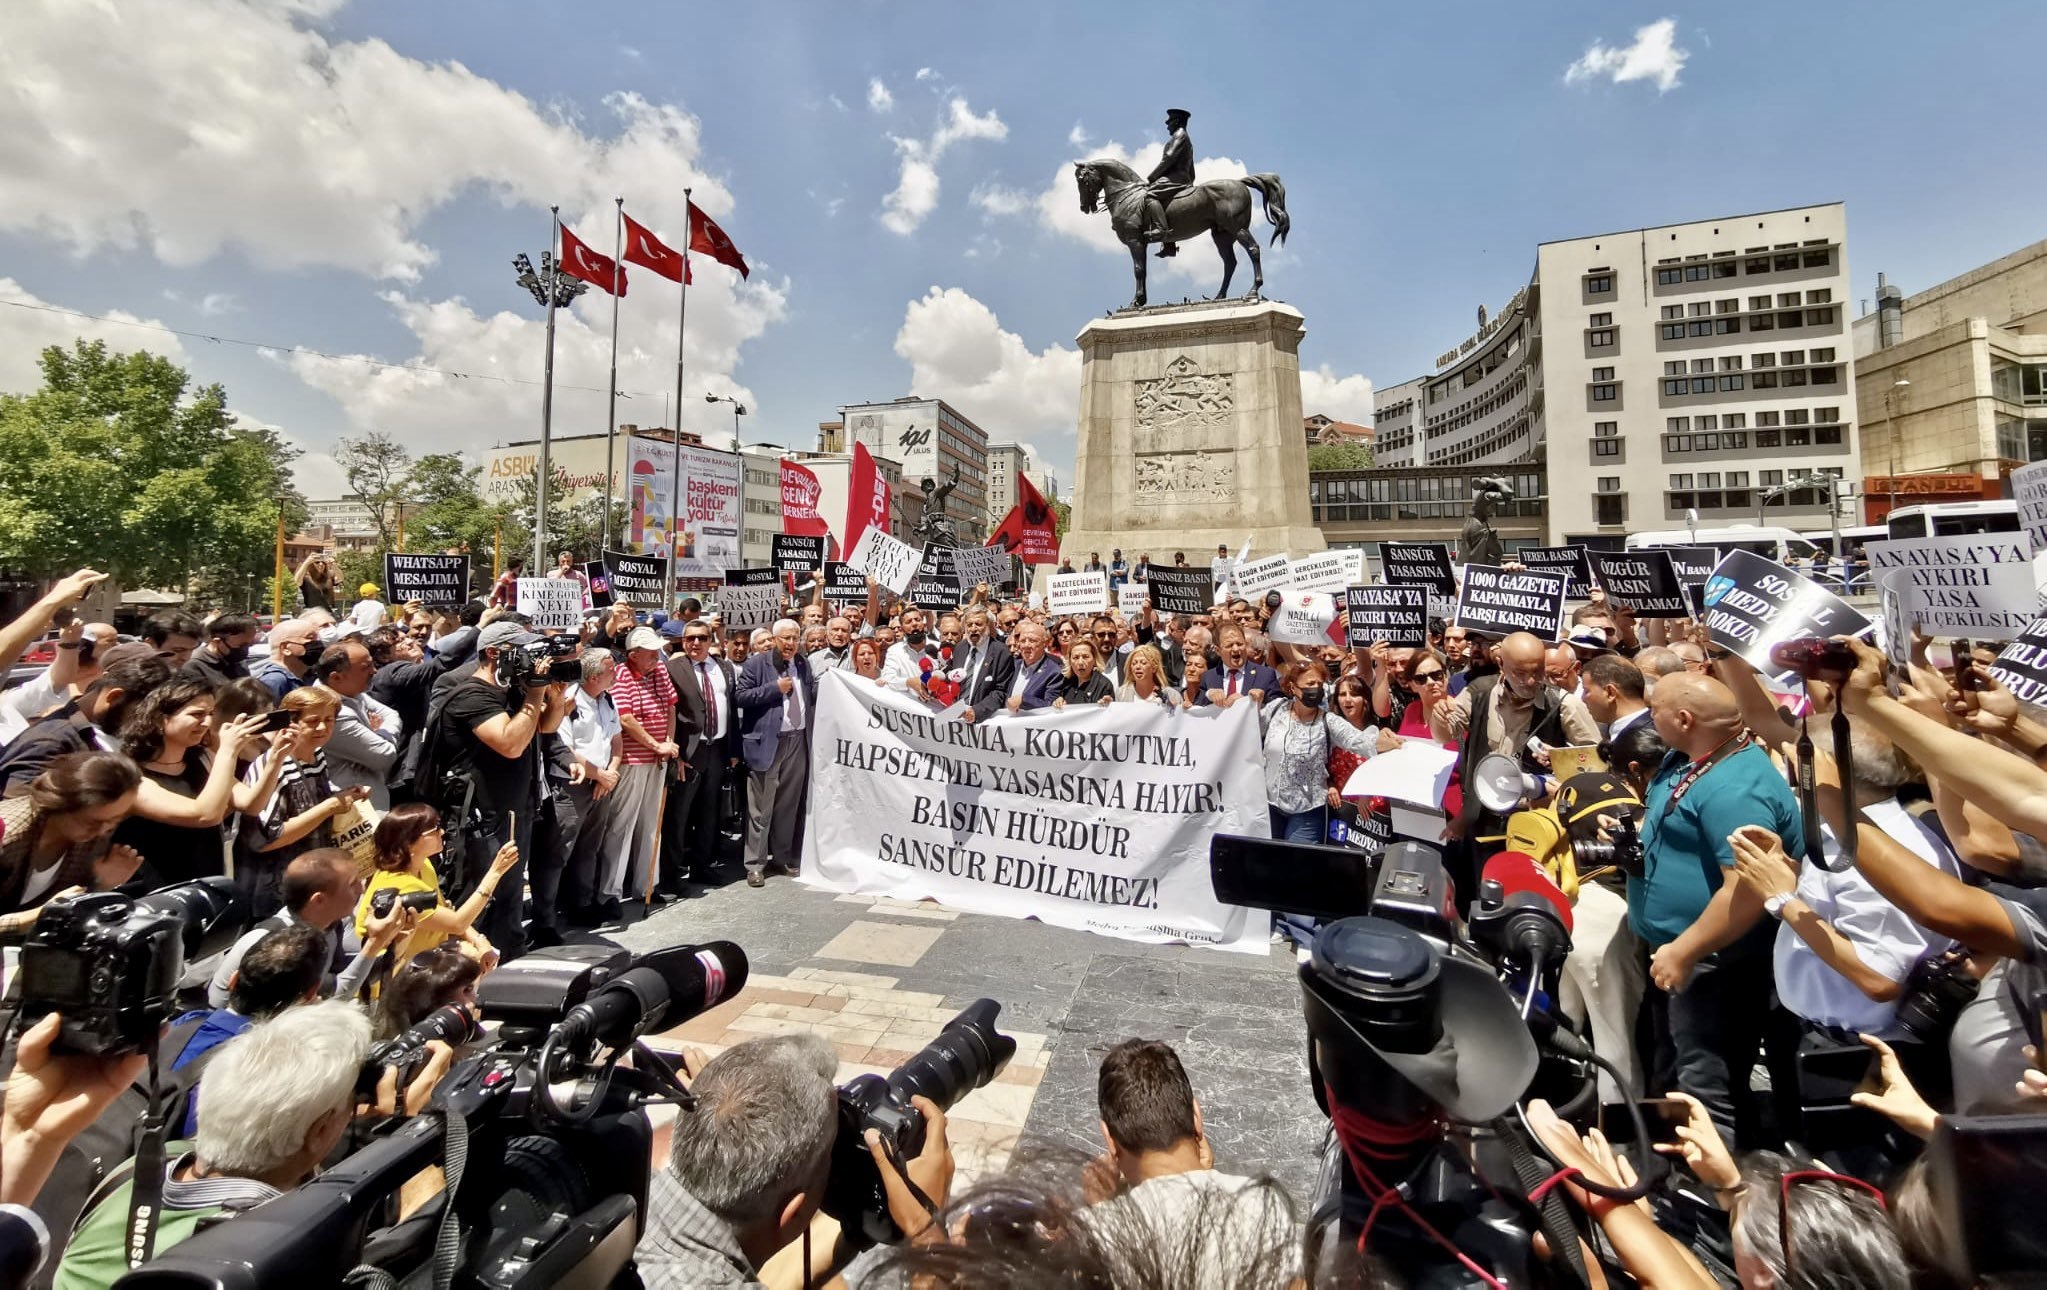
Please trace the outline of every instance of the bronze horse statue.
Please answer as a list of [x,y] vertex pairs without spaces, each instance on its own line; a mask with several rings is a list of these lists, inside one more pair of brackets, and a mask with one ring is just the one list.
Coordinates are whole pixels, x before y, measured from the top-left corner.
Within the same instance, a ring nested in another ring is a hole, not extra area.
[[[1282,245],[1291,229],[1283,184],[1275,173],[1200,182],[1174,197],[1166,206],[1167,236],[1154,240],[1178,242],[1209,232],[1225,265],[1222,283],[1216,299],[1226,298],[1237,263],[1232,243],[1242,246],[1249,255],[1254,271],[1253,297],[1264,286],[1259,248],[1250,230],[1253,220],[1252,190],[1263,196],[1267,218],[1275,227],[1270,244]],[[1143,307],[1147,303],[1145,250],[1146,184],[1142,177],[1118,160],[1103,158],[1074,163],[1082,213],[1093,214],[1099,205],[1106,205],[1116,237],[1131,251],[1136,292],[1129,308]]]

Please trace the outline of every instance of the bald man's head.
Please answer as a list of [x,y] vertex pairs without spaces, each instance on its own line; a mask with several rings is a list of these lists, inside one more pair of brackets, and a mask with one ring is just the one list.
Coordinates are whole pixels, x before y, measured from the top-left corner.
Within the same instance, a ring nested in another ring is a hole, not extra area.
[[1540,693],[1545,683],[1545,665],[1548,645],[1532,633],[1518,632],[1507,636],[1500,643],[1497,653],[1502,680],[1511,696],[1521,703],[1532,702]]
[[1667,745],[1695,758],[1705,756],[1740,730],[1742,722],[1736,698],[1726,686],[1712,677],[1685,672],[1672,674],[1660,681],[1651,697],[1650,708],[1657,729]]

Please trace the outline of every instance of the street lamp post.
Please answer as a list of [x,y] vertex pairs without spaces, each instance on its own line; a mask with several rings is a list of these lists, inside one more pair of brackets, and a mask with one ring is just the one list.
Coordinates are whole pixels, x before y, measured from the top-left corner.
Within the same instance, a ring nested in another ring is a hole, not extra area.
[[[588,289],[588,284],[563,272],[551,249],[544,252],[538,272],[523,252],[514,257],[515,281],[547,309],[541,441],[537,472],[533,566],[536,571],[546,568],[546,520],[551,467],[551,415],[555,338],[555,310],[566,306]],[[559,207],[551,208],[550,248],[555,246]]]
[[1895,432],[1893,417],[1894,400],[1900,392],[1910,387],[1911,382],[1900,375],[1885,392],[1885,419],[1890,458],[1889,495],[1887,514],[1897,508],[1896,480],[1898,476],[1898,439]]
[[746,470],[739,428],[739,417],[749,414],[747,407],[734,396],[723,396],[707,393],[704,400],[709,404],[728,403],[732,406],[734,419],[733,446],[737,468],[737,502],[739,522],[738,545],[738,554],[741,567],[745,567],[746,559],[745,549],[747,521],[745,508],[746,494]]

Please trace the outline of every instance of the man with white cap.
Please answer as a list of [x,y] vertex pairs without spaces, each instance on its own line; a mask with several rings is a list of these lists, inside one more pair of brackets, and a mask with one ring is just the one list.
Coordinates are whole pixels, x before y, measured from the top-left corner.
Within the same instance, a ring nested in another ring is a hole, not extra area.
[[[557,730],[573,703],[563,688],[506,661],[543,638],[516,621],[500,620],[481,630],[475,673],[452,688],[441,710],[438,767],[461,786],[462,800],[437,801],[447,833],[466,829],[471,852],[487,856],[510,841],[523,853],[530,853],[541,788],[541,737]],[[524,858],[501,879],[511,898],[490,901],[476,926],[508,960],[526,948],[520,893],[527,875]],[[477,864],[469,879],[480,884],[485,866]],[[452,891],[450,899],[465,899],[468,891]]]
[[612,694],[623,736],[621,772],[606,843],[607,855],[599,873],[600,900],[631,899],[646,891],[660,840],[664,793],[680,753],[675,727],[676,691],[663,657],[663,637],[651,627],[635,627],[627,637],[625,663],[618,671]]

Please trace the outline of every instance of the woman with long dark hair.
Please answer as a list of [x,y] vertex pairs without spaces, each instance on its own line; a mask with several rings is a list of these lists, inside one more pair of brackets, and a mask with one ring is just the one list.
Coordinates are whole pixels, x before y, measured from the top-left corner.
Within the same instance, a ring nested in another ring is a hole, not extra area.
[[215,730],[216,689],[208,680],[181,673],[137,701],[123,718],[121,749],[137,763],[143,777],[133,814],[116,831],[114,842],[134,848],[143,857],[142,884],[150,888],[226,872],[227,820],[232,809],[247,809],[269,793],[261,784],[240,784],[238,756],[243,747],[261,742],[263,718],[246,715]]
[[394,972],[380,994],[375,1015],[375,1038],[381,1041],[397,1037],[441,1007],[453,1004],[474,1011],[477,1003],[476,986],[485,971],[480,960],[455,945],[441,945],[415,955]]
[[335,612],[340,575],[333,562],[322,553],[315,553],[300,564],[295,576],[304,609]]
[[0,800],[0,940],[21,936],[31,928],[42,905],[54,897],[90,890],[109,891],[131,880],[141,859],[130,847],[113,845],[113,833],[133,808],[141,774],[131,759],[117,752],[86,751],[59,756],[32,782],[27,795]]
[[400,964],[453,938],[461,941],[471,955],[493,964],[496,956],[488,940],[472,926],[493,897],[505,874],[519,861],[517,846],[509,841],[499,851],[478,887],[457,907],[446,904],[432,859],[442,852],[443,834],[441,816],[433,807],[419,802],[397,805],[379,821],[373,836],[375,869],[360,900],[356,915],[358,933],[367,935],[370,912],[379,891],[393,890],[401,897],[430,892],[434,905],[422,913],[411,934],[396,948]]

